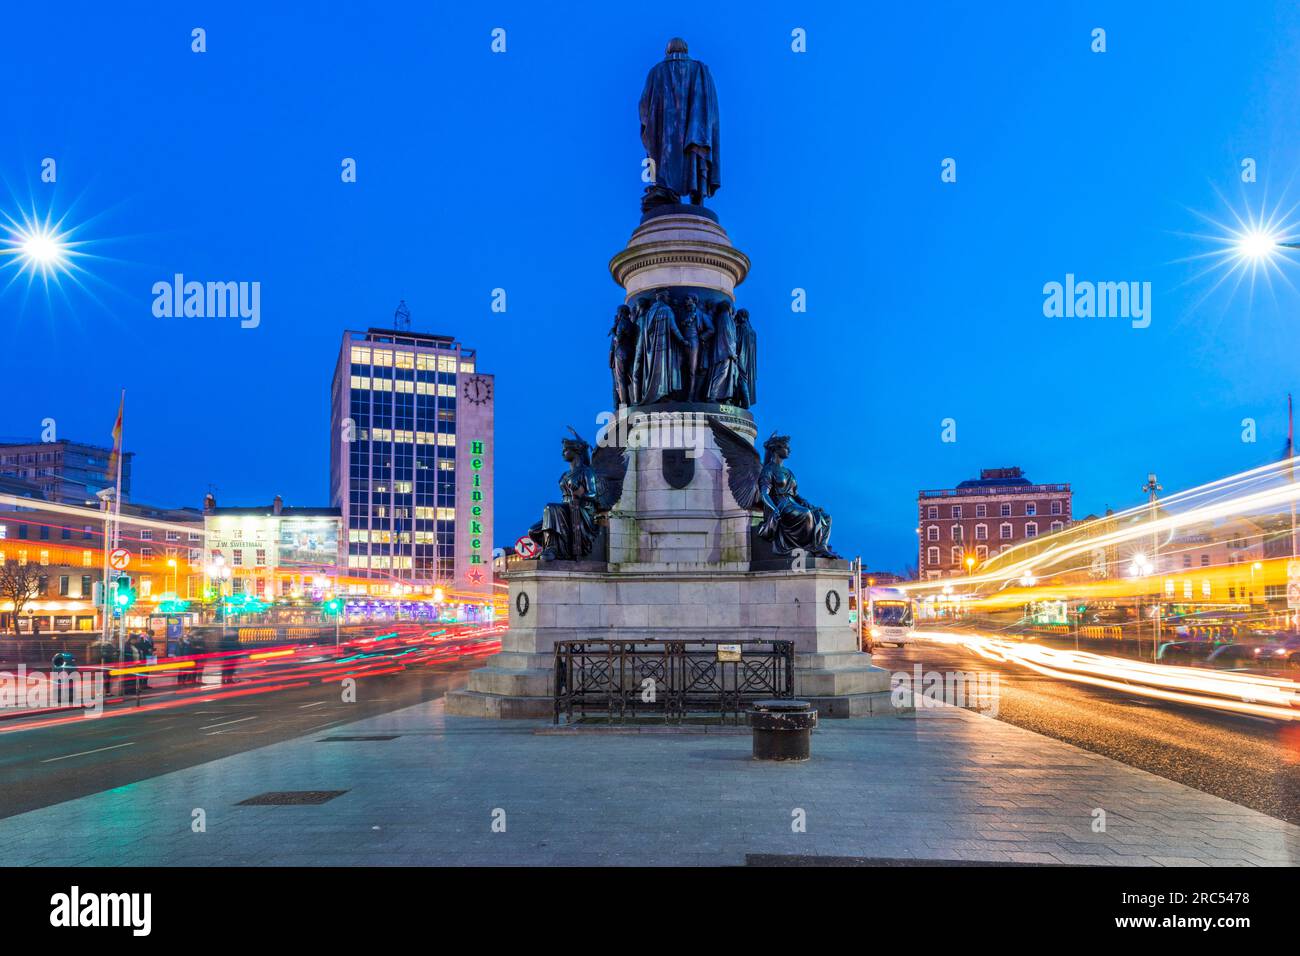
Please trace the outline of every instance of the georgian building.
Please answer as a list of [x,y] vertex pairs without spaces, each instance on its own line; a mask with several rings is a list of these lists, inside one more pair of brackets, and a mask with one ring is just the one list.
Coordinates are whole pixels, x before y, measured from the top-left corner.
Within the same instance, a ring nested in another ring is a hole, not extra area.
[[917,495],[918,575],[923,580],[967,573],[977,569],[990,557],[1024,540],[1063,530],[1072,523],[1072,493],[1069,484],[1035,484],[1026,478],[1019,467],[982,469],[979,478],[960,482],[955,488],[924,490]]

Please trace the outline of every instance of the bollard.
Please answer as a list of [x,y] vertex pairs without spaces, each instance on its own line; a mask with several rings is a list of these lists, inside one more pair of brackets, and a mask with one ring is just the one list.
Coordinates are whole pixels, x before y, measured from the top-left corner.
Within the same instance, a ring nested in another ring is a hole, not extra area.
[[752,730],[752,752],[755,760],[806,760],[810,758],[810,745],[811,731],[817,724],[818,712],[806,701],[783,699],[756,701],[749,715],[749,723]]

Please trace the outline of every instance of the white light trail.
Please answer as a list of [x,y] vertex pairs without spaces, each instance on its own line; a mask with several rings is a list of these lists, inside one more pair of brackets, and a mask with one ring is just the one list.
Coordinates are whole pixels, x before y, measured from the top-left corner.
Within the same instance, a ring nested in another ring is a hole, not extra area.
[[989,660],[1016,664],[1053,678],[1110,689],[1132,695],[1253,716],[1286,721],[1300,720],[1300,685],[1288,679],[1145,662],[1078,651],[1053,649],[1037,643],[1007,640],[971,633],[947,632],[917,632],[917,638],[963,647]]

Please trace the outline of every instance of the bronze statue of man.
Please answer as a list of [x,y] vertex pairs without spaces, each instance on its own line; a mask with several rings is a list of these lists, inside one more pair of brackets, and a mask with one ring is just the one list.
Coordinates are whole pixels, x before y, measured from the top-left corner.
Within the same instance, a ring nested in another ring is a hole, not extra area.
[[655,184],[647,188],[643,206],[686,201],[698,206],[720,188],[720,143],[718,97],[707,65],[688,57],[686,42],[678,37],[668,42],[665,59],[653,67],[648,74],[639,105],[642,143],[654,165]]
[[757,356],[756,332],[749,320],[748,309],[741,309],[736,312],[735,317],[738,342],[738,384],[735,404],[743,408],[750,408],[757,402],[756,386]]
[[612,328],[609,333],[611,340],[609,362],[613,382],[614,400],[617,407],[636,403],[635,389],[631,374],[638,338],[638,329],[630,308],[624,304],[617,308]]
[[730,302],[723,300],[717,304],[714,313],[713,329],[714,333],[710,363],[710,372],[707,396],[709,402],[730,403],[736,390],[737,378],[738,339],[736,322],[733,317]]
[[638,382],[638,404],[651,404],[665,400],[682,388],[681,353],[687,345],[679,330],[668,292],[661,289],[655,295],[654,301],[644,316],[634,364],[634,377]]
[[686,401],[695,401],[697,394],[697,377],[700,368],[702,331],[697,297],[689,294],[686,299],[684,314],[679,326],[684,340],[682,377],[686,392]]

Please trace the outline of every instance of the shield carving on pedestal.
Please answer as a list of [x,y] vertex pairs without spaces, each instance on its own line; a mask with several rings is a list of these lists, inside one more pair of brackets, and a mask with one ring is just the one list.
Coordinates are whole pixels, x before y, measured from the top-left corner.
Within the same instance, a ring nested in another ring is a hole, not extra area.
[[671,488],[679,490],[688,486],[694,477],[695,467],[695,459],[687,457],[686,449],[664,449],[662,453],[662,470],[665,480]]

